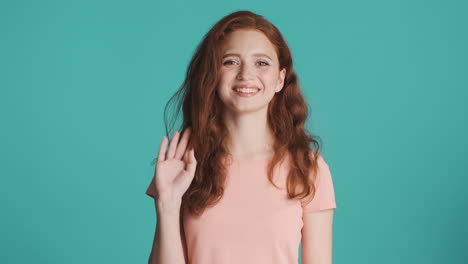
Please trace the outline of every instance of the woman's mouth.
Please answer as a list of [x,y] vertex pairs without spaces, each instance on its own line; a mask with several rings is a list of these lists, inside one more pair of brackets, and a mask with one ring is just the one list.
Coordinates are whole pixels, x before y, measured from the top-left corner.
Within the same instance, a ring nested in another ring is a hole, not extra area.
[[236,94],[242,97],[250,97],[256,95],[259,91],[260,89],[254,87],[252,88],[246,88],[234,87],[233,89]]

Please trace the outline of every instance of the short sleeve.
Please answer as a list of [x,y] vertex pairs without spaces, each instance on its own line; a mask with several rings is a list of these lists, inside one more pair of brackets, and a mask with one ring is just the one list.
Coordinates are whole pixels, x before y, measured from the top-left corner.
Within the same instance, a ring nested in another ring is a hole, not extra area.
[[316,192],[314,198],[310,201],[310,196],[306,197],[301,201],[301,205],[303,209],[303,213],[313,212],[328,209],[332,209],[336,208],[336,204],[334,188],[331,172],[328,165],[320,154],[318,154],[317,162],[318,164],[318,172],[316,180]]
[[156,192],[155,177],[153,177],[146,191],[146,194],[151,197],[155,199],[156,199],[157,195],[156,195],[157,193]]

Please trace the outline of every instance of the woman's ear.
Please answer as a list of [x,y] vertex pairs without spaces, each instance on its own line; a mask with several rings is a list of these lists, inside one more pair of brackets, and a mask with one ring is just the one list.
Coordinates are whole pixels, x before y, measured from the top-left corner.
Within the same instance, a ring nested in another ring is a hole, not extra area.
[[277,86],[275,90],[276,93],[281,91],[284,85],[284,81],[286,74],[286,70],[284,67],[279,73],[278,85]]

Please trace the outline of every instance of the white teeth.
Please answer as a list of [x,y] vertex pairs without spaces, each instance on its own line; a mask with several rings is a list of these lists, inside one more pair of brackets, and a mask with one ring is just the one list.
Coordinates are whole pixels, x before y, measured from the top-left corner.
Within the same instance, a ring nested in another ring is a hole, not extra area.
[[243,88],[236,88],[235,91],[245,93],[256,93],[258,90],[259,89]]

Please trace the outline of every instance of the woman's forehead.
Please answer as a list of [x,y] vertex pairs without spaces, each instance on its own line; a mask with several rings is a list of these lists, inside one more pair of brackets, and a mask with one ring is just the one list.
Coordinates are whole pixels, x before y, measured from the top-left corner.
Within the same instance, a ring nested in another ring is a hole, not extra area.
[[257,30],[238,30],[229,34],[226,39],[222,43],[222,53],[224,57],[229,56],[235,56],[240,57],[244,56],[253,57],[264,57],[268,58],[272,60],[276,57],[276,51],[274,46],[266,36],[261,32]]

